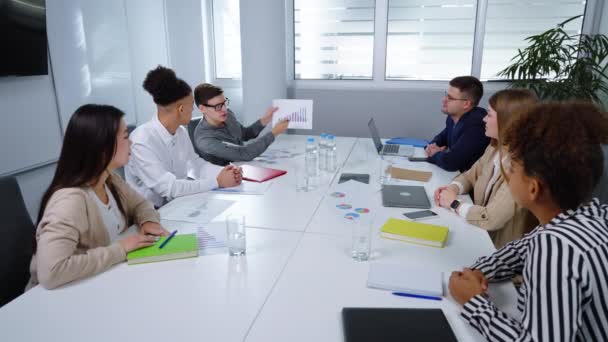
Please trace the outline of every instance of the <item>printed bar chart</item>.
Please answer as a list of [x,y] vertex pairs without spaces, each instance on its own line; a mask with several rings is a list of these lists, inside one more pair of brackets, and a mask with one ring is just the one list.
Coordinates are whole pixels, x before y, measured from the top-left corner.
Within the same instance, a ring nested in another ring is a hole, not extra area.
[[288,127],[294,129],[312,129],[313,100],[303,100],[277,99],[273,101],[273,106],[278,107],[278,111],[273,114],[273,126],[277,124],[280,120],[287,119],[290,121]]
[[298,110],[300,111],[294,112],[283,117],[289,119],[291,123],[292,122],[296,123],[297,122],[307,122],[306,117],[306,108],[304,107],[305,108],[301,108]]

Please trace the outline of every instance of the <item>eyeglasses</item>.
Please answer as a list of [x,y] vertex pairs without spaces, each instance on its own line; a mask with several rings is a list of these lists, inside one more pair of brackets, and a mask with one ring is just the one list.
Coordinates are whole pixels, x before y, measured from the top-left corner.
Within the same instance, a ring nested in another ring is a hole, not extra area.
[[217,111],[221,110],[225,105],[227,109],[230,102],[229,98],[226,98],[224,102],[213,105],[203,104],[203,106],[213,108]]
[[444,97],[445,97],[450,101],[457,101],[455,100],[462,101],[467,101],[470,99],[462,98],[454,98],[449,95],[447,91],[446,90]]

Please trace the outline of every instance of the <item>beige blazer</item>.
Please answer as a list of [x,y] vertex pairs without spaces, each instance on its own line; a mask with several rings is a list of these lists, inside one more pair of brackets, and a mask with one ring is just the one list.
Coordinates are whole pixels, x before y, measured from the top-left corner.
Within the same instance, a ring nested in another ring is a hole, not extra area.
[[[506,181],[501,172],[494,184],[490,185],[491,189],[484,202],[484,197],[486,189],[492,177],[494,165],[493,160],[498,150],[490,144],[478,161],[467,171],[458,176],[453,180],[463,185],[463,193],[473,193],[474,205],[468,212],[466,218],[467,222],[482,228],[488,231],[496,247],[499,248],[509,242],[522,237],[529,221],[527,210],[516,204],[511,195]],[[449,185],[458,193],[459,189],[453,184]]]
[[[52,195],[47,204],[36,231],[37,249],[30,266],[31,277],[27,289],[39,283],[49,289],[99,273],[126,259],[126,252],[118,242],[111,243],[109,235],[94,200],[84,188],[66,188],[57,191]],[[106,182],[114,184],[119,198],[126,211],[127,227],[134,223],[141,224],[145,222],[160,222],[160,216],[153,206],[130,187],[118,175],[111,175]]]

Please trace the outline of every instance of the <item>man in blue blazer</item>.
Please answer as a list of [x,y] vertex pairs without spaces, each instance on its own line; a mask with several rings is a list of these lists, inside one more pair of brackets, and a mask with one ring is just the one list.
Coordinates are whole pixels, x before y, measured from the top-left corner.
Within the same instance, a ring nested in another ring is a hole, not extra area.
[[477,106],[483,95],[483,85],[477,78],[470,76],[460,76],[451,80],[442,101],[442,111],[447,115],[446,126],[425,148],[428,161],[448,171],[457,171],[464,172],[470,168],[484,152],[490,140],[485,134],[485,124],[482,120],[486,114],[486,110]]

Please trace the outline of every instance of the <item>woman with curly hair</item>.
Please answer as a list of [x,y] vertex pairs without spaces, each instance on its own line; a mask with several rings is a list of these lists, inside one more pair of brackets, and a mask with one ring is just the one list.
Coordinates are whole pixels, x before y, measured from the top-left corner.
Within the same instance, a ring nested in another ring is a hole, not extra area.
[[[450,278],[449,289],[454,299],[463,305],[462,317],[490,341],[608,341],[606,322],[608,311],[608,205],[601,205],[597,199],[591,199],[591,195],[603,171],[603,155],[600,145],[608,141],[608,119],[591,104],[563,104],[545,104],[534,106],[511,124],[507,130],[504,143],[508,148],[509,159],[503,163],[510,191],[517,203],[531,211],[540,223],[534,230],[520,239],[506,245],[491,255],[482,258],[461,272],[453,272]],[[518,308],[522,312],[521,319],[510,317],[495,306],[487,295],[488,282],[512,279],[515,275],[523,275],[523,284],[519,289]]]

